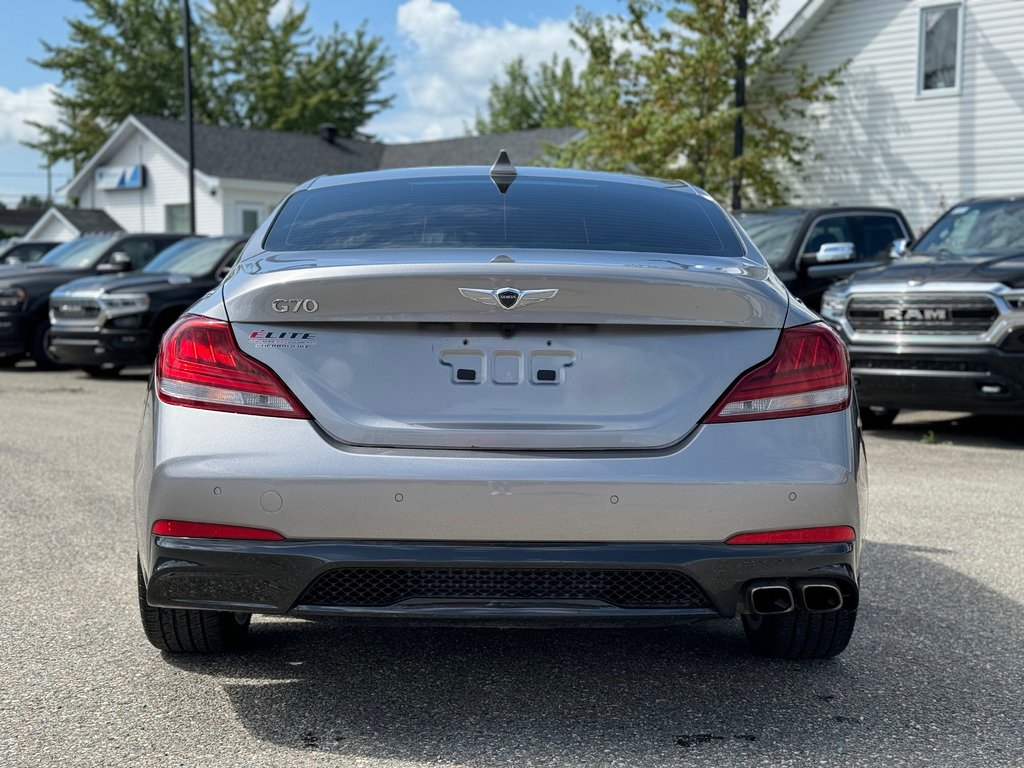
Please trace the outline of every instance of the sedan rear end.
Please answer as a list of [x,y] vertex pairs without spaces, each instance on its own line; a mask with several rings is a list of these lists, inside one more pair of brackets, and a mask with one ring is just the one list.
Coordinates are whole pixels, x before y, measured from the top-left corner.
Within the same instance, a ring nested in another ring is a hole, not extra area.
[[234,273],[164,336],[140,438],[136,478],[141,610],[150,641],[167,651],[212,651],[239,643],[252,613],[339,616],[356,620],[494,623],[499,625],[669,623],[742,615],[754,650],[772,656],[821,657],[841,652],[851,636],[858,600],[858,561],[864,476],[845,349],[834,333],[791,299],[753,246],[709,196],[687,185],[612,175],[513,167],[501,162],[494,167],[400,171],[318,179],[297,189],[249,243]]

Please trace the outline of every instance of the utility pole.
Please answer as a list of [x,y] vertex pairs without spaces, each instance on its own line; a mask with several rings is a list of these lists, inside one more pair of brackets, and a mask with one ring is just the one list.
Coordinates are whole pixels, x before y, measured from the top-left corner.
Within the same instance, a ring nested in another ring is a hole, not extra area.
[[191,20],[188,0],[182,0],[182,9],[184,29],[184,92],[185,112],[187,127],[187,146],[189,205],[189,234],[195,234],[196,230],[194,142],[194,128],[192,106],[192,96],[191,49],[190,36]]
[[[744,155],[744,134],[743,111],[746,102],[745,95],[745,85],[747,61],[746,56],[746,33],[748,13],[748,0],[738,0],[737,19],[738,45],[735,57],[736,72],[735,79],[735,104],[737,111],[734,128],[734,148],[733,157],[736,161]],[[732,198],[731,207],[734,212],[740,211],[742,204],[741,197],[742,177],[742,170],[737,167],[734,172],[732,182]]]

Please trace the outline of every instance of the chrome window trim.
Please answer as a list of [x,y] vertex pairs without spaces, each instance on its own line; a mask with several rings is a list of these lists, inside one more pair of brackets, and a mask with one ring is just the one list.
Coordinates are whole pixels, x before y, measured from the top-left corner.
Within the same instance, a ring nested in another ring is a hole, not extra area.
[[887,212],[867,210],[845,210],[840,213],[833,213],[821,214],[815,217],[808,226],[799,250],[797,252],[797,257],[803,256],[807,254],[806,247],[812,231],[819,221],[829,218],[860,216],[871,216],[886,217],[894,219],[904,233],[905,238],[910,238],[911,236],[903,222],[898,215],[891,212]]

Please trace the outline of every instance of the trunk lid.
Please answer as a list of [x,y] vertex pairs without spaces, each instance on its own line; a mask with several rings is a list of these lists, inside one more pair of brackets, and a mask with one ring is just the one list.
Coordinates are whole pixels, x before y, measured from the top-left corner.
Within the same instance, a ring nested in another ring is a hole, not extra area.
[[[649,449],[671,445],[686,436],[740,374],[771,355],[787,313],[788,295],[765,267],[747,259],[643,255],[609,252],[507,253],[464,251],[436,254],[375,252],[265,254],[243,263],[240,272],[223,284],[226,310],[241,348],[276,371],[330,437],[349,444],[397,447],[530,450]],[[496,294],[508,286],[526,292],[514,309],[503,309]]]

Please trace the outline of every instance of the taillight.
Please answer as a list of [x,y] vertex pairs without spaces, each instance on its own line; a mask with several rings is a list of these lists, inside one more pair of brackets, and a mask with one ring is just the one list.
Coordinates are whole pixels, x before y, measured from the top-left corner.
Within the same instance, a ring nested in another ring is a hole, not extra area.
[[187,314],[171,327],[164,336],[157,359],[156,384],[158,395],[163,402],[188,407],[237,413],[305,419],[311,417],[284,384],[268,367],[244,354],[238,346],[227,322]]
[[176,537],[251,540],[284,540],[284,536],[274,530],[240,526],[172,520],[157,520],[152,527],[152,533],[156,535]]
[[772,358],[743,375],[712,410],[706,422],[719,423],[800,416],[841,411],[849,405],[851,392],[849,364],[847,352],[840,338],[822,322],[783,330]]
[[727,539],[725,543],[730,545],[763,544],[799,544],[822,543],[848,543],[856,540],[856,531],[850,526],[822,526],[816,527],[768,531],[738,534]]

